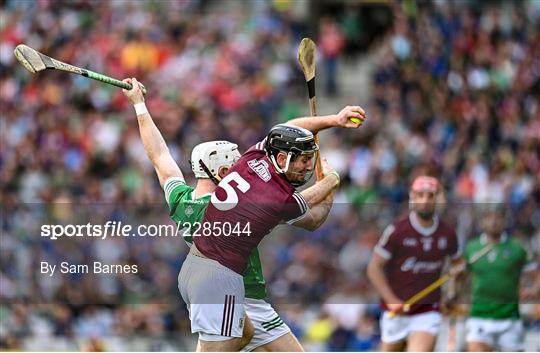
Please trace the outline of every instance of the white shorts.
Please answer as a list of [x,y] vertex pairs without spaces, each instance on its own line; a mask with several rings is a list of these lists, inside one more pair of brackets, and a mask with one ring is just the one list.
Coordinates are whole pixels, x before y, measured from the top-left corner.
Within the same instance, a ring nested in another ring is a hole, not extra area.
[[200,340],[209,341],[222,341],[237,337],[242,337],[245,317],[244,298],[244,288],[242,276],[213,260],[196,256],[190,253],[184,262],[178,277],[178,288],[188,308],[191,324],[192,333],[198,332]]
[[385,311],[380,321],[381,331],[381,340],[386,343],[395,343],[403,341],[407,338],[410,333],[415,332],[426,332],[436,336],[438,335],[442,321],[442,315],[438,312],[432,311],[409,316],[401,315],[397,315],[391,318],[389,312]]
[[292,331],[290,329],[282,320],[270,304],[262,300],[247,298],[245,300],[245,307],[247,316],[253,324],[254,328],[254,335],[252,339],[241,351],[249,351],[273,341]]
[[466,323],[467,335],[467,342],[481,342],[493,348],[505,351],[517,351],[524,350],[525,331],[521,320],[517,319],[495,319],[469,318]]

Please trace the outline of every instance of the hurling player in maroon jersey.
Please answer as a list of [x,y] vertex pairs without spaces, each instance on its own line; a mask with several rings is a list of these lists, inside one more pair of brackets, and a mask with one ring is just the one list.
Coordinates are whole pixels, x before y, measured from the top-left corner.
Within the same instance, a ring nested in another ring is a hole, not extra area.
[[[199,234],[193,234],[194,244],[182,266],[179,278],[179,290],[189,309],[192,332],[199,332],[199,349],[207,351],[231,351],[237,349],[245,319],[243,274],[246,268],[249,254],[272,229],[279,224],[285,223],[310,230],[315,230],[326,220],[332,204],[332,192],[339,184],[339,176],[331,167],[323,165],[324,178],[308,189],[298,193],[295,188],[306,183],[315,169],[314,162],[319,149],[312,134],[329,127],[358,128],[365,120],[365,113],[360,106],[348,106],[335,115],[295,119],[286,124],[280,124],[273,127],[265,139],[246,151],[220,182],[211,197],[211,201],[206,211]],[[352,122],[350,118],[357,118],[358,123]],[[298,345],[297,350],[303,349]]]
[[[407,313],[403,313],[403,302],[408,299],[435,281],[440,277],[447,257],[457,260],[459,256],[458,249],[458,241],[454,230],[441,221],[436,214],[436,201],[441,190],[437,179],[429,176],[419,176],[414,180],[410,190],[410,213],[387,227],[383,233],[374,251],[368,267],[368,276],[382,299],[384,312],[381,321],[382,351],[400,351],[406,349],[412,351],[433,351],[441,323],[442,317],[439,311],[439,304],[441,297],[440,290],[436,290],[411,308]],[[393,318],[390,312],[398,312]]]

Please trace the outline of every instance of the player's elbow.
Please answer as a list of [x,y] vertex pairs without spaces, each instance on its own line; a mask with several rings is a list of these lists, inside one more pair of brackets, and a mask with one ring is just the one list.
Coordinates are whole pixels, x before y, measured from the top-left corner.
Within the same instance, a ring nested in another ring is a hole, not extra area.
[[324,222],[326,218],[321,216],[322,217],[314,217],[309,221],[311,222],[307,222],[307,226],[308,227],[304,228],[310,231],[314,231],[318,229]]
[[317,230],[320,226],[321,224],[317,222],[310,222],[305,225],[304,228],[305,229],[309,231],[313,231]]
[[329,208],[327,209],[323,209],[317,206],[316,207],[309,209],[306,215],[294,224],[293,225],[309,231],[314,231],[318,229],[325,221],[328,215]]
[[310,224],[310,231],[313,231],[319,228],[326,220],[329,214],[331,207],[331,203],[330,205],[321,203],[312,209],[312,218]]
[[305,219],[302,220],[293,224],[296,228],[297,227],[310,231],[313,231],[319,228],[321,224],[312,219],[307,220]]

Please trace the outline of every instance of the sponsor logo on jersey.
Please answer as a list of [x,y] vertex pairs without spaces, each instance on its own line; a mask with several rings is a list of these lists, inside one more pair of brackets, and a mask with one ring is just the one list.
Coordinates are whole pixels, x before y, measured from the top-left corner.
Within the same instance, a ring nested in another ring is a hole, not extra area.
[[271,176],[268,163],[266,162],[267,161],[254,159],[247,162],[248,166],[265,182],[266,182],[270,181],[271,177]]
[[489,252],[487,256],[488,262],[492,263],[495,262],[495,261],[497,257],[497,251],[492,251],[490,252]]
[[438,243],[437,246],[439,250],[443,250],[447,248],[447,238],[445,237],[443,237],[438,239]]
[[402,264],[400,269],[404,272],[412,271],[414,273],[432,273],[438,271],[442,267],[443,263],[441,260],[437,261],[420,261],[415,257],[408,257]]
[[407,247],[414,247],[418,246],[418,243],[416,239],[414,238],[405,238],[403,242],[403,245]]
[[426,251],[426,252],[431,250],[432,248],[432,244],[434,239],[430,238],[422,238],[420,239],[421,241],[423,246],[423,250]]

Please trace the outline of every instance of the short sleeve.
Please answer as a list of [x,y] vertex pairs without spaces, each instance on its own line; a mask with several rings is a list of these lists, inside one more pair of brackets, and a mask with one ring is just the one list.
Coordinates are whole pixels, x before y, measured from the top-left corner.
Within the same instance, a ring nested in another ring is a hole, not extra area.
[[164,187],[165,198],[171,212],[173,212],[177,205],[181,200],[188,192],[193,190],[193,188],[185,184],[185,181],[181,178],[177,177],[173,177],[166,180]]
[[245,152],[248,153],[246,152],[258,151],[264,151],[264,147],[266,142],[266,138],[261,141],[257,143],[248,149],[249,150]]
[[305,200],[301,194],[295,191],[291,196],[284,206],[283,213],[284,217],[283,218],[286,222],[286,223],[291,225],[303,218],[306,215],[309,208]]
[[534,257],[532,252],[524,248],[522,248],[523,253],[522,260],[524,265],[523,266],[523,272],[528,272],[535,271],[540,269],[540,266],[538,262],[534,261]]
[[392,225],[387,226],[383,232],[374,250],[375,252],[387,260],[391,258],[394,254],[397,249],[395,245],[396,241],[395,240],[396,228],[394,224],[390,224]]

